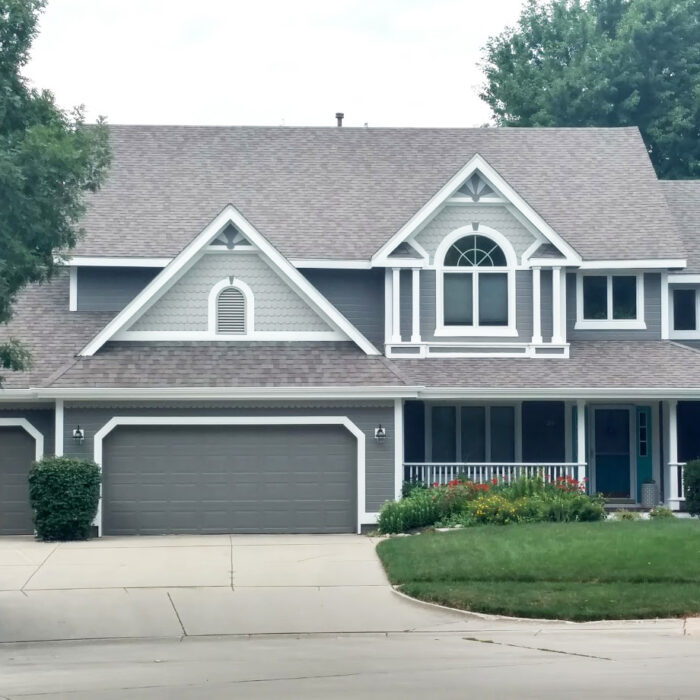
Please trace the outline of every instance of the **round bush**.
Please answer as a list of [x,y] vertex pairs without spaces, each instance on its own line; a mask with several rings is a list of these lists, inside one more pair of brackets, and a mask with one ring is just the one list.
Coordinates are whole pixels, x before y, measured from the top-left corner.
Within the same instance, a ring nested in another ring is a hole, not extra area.
[[29,474],[29,490],[31,506],[34,512],[34,522],[38,538],[44,540],[76,540],[87,539],[90,533],[91,524],[96,514],[99,500],[101,475],[99,467],[93,462],[60,457],[44,459],[33,464]]

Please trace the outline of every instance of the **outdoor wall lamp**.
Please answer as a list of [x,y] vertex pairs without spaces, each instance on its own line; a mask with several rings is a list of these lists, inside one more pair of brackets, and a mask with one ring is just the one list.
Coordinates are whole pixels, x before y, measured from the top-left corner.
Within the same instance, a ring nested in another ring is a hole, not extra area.
[[382,442],[386,437],[386,429],[380,424],[374,429],[374,437],[378,442]]
[[73,437],[74,441],[78,444],[83,444],[85,437],[85,433],[83,429],[82,430],[78,424],[73,431]]

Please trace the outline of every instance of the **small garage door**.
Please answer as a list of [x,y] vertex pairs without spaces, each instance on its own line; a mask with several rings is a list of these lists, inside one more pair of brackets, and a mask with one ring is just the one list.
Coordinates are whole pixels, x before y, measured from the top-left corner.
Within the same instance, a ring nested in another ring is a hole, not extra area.
[[103,534],[240,533],[325,533],[351,532],[356,529],[356,440],[345,428],[338,426],[121,426],[105,437],[103,453]]
[[32,514],[29,502],[28,482],[27,480],[30,467],[35,458],[35,439],[21,428],[9,427],[0,427],[0,535],[33,534]]

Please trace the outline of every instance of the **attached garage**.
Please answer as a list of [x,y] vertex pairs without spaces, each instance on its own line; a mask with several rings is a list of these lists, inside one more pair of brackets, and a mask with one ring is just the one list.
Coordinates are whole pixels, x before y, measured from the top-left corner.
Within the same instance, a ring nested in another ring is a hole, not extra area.
[[358,440],[345,426],[332,424],[312,425],[142,425],[115,425],[104,437],[101,462],[103,470],[102,531],[105,535],[200,533],[330,533],[353,532],[357,530]]
[[27,478],[30,467],[36,456],[36,439],[23,428],[16,426],[0,426],[0,535],[21,535],[33,533],[32,514],[29,502],[28,482]]

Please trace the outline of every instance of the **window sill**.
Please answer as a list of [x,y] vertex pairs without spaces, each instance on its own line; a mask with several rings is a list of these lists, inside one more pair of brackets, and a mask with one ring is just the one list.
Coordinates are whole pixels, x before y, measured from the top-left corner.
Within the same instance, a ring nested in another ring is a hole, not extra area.
[[517,329],[509,326],[495,326],[491,327],[481,326],[437,326],[434,332],[434,337],[518,337],[518,333]]
[[642,320],[580,320],[575,323],[574,330],[644,330],[647,328],[646,323]]

